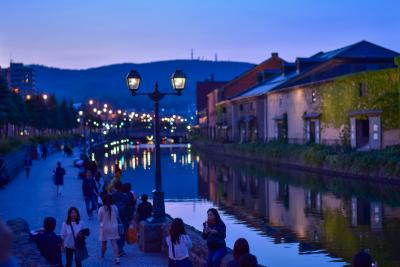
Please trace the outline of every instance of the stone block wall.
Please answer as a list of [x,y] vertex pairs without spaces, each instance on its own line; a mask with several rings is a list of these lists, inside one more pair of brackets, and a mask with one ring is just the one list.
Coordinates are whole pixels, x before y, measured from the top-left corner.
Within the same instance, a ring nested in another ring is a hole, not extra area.
[[19,217],[18,219],[12,220],[7,221],[7,224],[10,228],[13,233],[12,254],[16,259],[17,263],[21,266],[36,267],[40,267],[49,266],[49,264],[40,254],[36,246],[36,244],[31,241],[29,237],[30,229],[28,223]]

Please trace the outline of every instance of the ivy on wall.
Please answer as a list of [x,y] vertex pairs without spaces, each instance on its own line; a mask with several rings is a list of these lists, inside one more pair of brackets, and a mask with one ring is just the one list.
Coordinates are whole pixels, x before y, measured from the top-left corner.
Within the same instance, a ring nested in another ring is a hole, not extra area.
[[[400,122],[400,68],[395,69],[390,69],[375,71],[369,71],[350,75],[338,78],[334,81],[323,84],[315,88],[320,96],[321,101],[319,105],[322,113],[321,120],[324,123],[338,128],[349,123],[349,119],[348,112],[352,110],[362,110],[371,109],[382,110],[382,127],[387,130],[399,128]],[[362,82],[366,87],[366,96],[359,96],[359,87]]]

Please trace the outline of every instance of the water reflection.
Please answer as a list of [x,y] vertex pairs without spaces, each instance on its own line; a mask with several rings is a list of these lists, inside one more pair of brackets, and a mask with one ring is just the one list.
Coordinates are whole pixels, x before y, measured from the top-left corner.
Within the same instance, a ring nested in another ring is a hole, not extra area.
[[[400,236],[400,206],[398,188],[389,186],[380,186],[352,181],[348,182],[330,177],[320,177],[306,173],[275,170],[260,167],[256,172],[254,166],[240,167],[233,162],[229,166],[225,163],[218,164],[214,161],[199,160],[199,178],[202,184],[200,188],[202,196],[208,197],[216,204],[248,225],[257,229],[273,239],[275,244],[286,243],[298,243],[299,254],[321,253],[325,251],[332,257],[339,257],[348,260],[361,248],[369,248],[374,256],[378,260],[379,266],[400,266],[400,257],[396,251],[400,251],[400,246],[397,241]],[[266,257],[265,263],[270,262],[271,258]],[[284,266],[283,261],[274,266]]]
[[[161,150],[163,187],[167,200],[166,209],[169,214],[181,217],[189,224],[200,230],[208,208],[217,207],[221,212],[228,229],[227,242],[231,248],[238,237],[248,238],[252,250],[262,264],[269,266],[342,266],[361,248],[369,248],[380,266],[400,266],[400,246],[398,242],[400,235],[400,192],[398,187],[363,183],[313,175],[306,173],[245,164],[239,161],[222,159],[212,159],[197,155],[192,155],[189,148],[165,148]],[[143,148],[125,146],[122,152],[102,158],[104,174],[112,174],[114,170],[113,164],[118,163],[124,171],[122,180],[131,182],[137,194],[150,193],[154,186],[154,164],[152,148]]]

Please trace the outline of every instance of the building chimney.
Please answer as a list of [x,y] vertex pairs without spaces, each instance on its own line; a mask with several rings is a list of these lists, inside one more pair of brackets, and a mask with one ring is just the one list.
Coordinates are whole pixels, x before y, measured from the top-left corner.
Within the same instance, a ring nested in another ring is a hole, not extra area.
[[272,52],[271,55],[272,58],[278,58],[278,53],[276,52]]

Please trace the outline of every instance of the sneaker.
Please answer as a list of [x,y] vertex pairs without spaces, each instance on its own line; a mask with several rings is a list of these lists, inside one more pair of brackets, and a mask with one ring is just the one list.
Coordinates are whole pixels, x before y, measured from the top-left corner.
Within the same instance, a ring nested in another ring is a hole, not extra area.
[[115,258],[114,261],[115,264],[118,265],[120,264],[120,258]]

